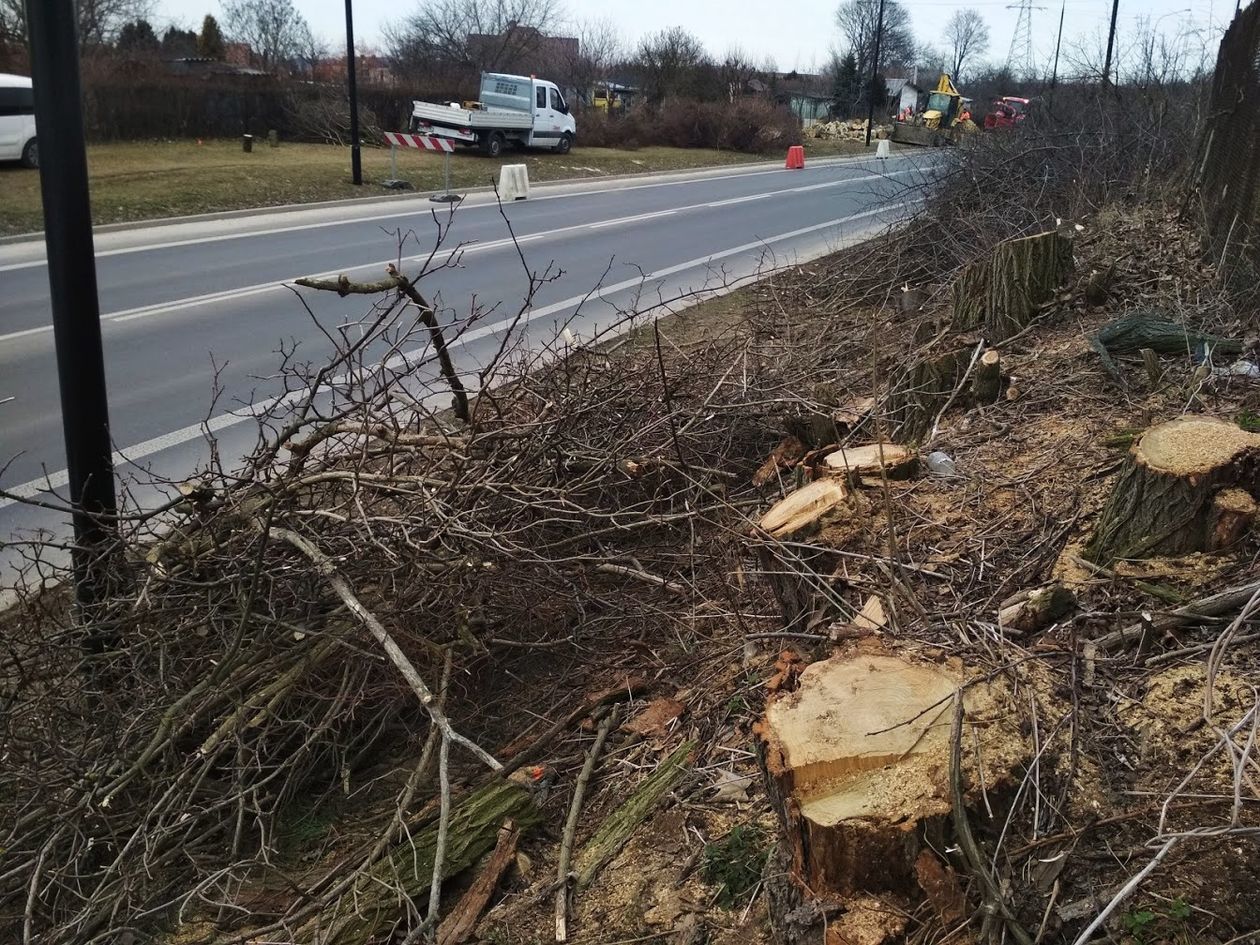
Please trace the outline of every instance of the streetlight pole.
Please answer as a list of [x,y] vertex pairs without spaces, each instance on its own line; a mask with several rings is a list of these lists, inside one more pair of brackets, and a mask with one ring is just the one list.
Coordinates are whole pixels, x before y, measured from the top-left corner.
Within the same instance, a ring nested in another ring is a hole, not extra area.
[[348,96],[349,98],[352,176],[352,183],[357,186],[362,184],[362,174],[356,76],[356,60],[354,44],[352,0],[345,0]]
[[881,49],[885,7],[884,0],[879,0],[877,27],[871,73],[867,91],[868,105],[868,110],[865,146],[869,148],[872,136],[875,101],[875,95]]
[[[75,541],[72,557],[78,604],[87,610],[107,597],[117,505],[115,493],[84,133],[74,0],[28,0],[26,6],[38,139],[41,187],[55,348]],[[88,649],[103,650],[104,639],[88,639]]]

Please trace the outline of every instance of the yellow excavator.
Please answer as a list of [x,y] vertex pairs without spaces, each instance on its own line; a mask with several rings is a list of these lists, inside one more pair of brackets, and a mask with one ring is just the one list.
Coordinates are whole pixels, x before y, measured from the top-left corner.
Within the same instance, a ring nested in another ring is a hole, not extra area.
[[941,73],[936,88],[930,93],[924,110],[905,121],[898,120],[893,124],[892,138],[894,142],[921,146],[936,147],[957,143],[960,134],[967,129],[967,122],[963,120],[964,110],[962,96],[947,73]]

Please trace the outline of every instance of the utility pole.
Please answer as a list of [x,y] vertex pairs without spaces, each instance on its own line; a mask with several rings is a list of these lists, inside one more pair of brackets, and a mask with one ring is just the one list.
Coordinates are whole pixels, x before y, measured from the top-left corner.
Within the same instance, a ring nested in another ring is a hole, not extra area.
[[1062,35],[1064,22],[1065,6],[1065,0],[1062,1],[1061,8],[1061,12],[1055,51],[1054,62],[1050,87],[1050,91],[1053,92],[1057,84],[1057,68],[1059,61]]
[[[75,539],[73,559],[78,604],[88,610],[107,596],[117,509],[113,473],[86,154],[83,132],[80,75],[74,0],[28,0],[26,7],[39,148],[40,178],[56,358]],[[102,649],[102,640],[88,640],[89,648]]]
[[1112,10],[1109,33],[1102,80],[1102,86],[1107,86],[1110,80],[1110,75],[1117,21],[1119,0],[1113,0]]
[[362,184],[362,175],[356,76],[356,60],[354,44],[352,0],[345,0],[346,32],[348,90],[349,98],[352,175],[352,183],[357,186]]
[[875,96],[881,50],[885,5],[884,0],[879,0],[877,27],[871,73],[867,91],[868,105],[868,111],[865,145],[868,149],[871,143],[875,103]]

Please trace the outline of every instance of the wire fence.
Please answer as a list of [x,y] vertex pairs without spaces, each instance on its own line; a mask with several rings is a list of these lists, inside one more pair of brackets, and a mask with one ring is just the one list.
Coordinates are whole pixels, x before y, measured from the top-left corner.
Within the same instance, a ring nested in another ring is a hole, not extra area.
[[1222,273],[1233,283],[1250,279],[1260,271],[1260,130],[1260,4],[1253,4],[1238,14],[1222,39],[1213,83],[1210,108],[1201,141],[1196,183],[1206,220],[1206,246],[1221,264]]

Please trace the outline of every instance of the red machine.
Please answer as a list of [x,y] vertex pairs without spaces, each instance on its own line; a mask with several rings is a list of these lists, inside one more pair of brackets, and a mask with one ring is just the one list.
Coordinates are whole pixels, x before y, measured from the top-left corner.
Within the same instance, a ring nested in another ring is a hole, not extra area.
[[985,116],[984,127],[988,130],[1013,127],[1019,124],[1026,118],[1030,100],[1026,98],[1010,96],[1004,96],[994,102],[992,110]]

